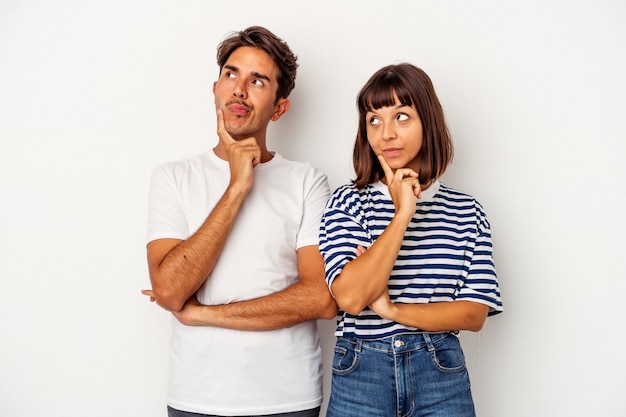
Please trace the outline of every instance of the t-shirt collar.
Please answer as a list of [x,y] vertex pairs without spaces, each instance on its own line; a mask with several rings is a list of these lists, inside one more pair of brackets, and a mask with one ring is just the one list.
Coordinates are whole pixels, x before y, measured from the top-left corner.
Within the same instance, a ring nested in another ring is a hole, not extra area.
[[[420,203],[432,200],[436,193],[439,191],[441,184],[437,179],[426,189],[422,190],[422,194],[421,198],[417,200],[419,204]],[[390,198],[390,194],[387,185],[380,181],[375,182],[371,185],[375,189],[381,192]]]

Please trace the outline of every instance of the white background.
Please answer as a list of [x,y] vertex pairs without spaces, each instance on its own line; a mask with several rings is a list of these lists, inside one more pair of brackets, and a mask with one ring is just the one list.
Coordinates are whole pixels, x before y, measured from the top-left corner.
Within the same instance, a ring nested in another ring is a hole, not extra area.
[[[356,127],[355,95],[371,74],[383,65],[409,60],[431,75],[444,107],[456,147],[455,159],[443,182],[476,196],[484,206],[491,222],[505,313],[489,319],[482,333],[463,335],[479,417],[625,416],[626,360],[624,353],[625,212],[626,4],[622,0],[464,1],[253,1],[219,2],[194,0],[84,1],[0,1],[0,416],[148,417],[165,415],[169,316],[139,294],[149,284],[145,258],[146,200],[150,170],[160,163],[189,156],[213,147],[216,140],[211,84],[217,78],[216,46],[228,32],[260,23],[284,38],[299,56],[300,68],[290,112],[270,129],[270,147],[295,160],[309,160],[326,172],[333,188],[352,179],[351,153]],[[333,340],[331,321],[321,323],[326,361],[326,383]]]

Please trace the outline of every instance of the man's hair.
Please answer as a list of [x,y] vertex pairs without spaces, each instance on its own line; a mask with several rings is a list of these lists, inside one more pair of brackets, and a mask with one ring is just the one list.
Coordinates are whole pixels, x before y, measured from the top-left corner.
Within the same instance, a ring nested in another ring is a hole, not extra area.
[[217,62],[221,71],[226,62],[234,51],[240,47],[247,46],[257,48],[266,52],[276,64],[279,70],[277,80],[278,86],[276,100],[283,98],[287,98],[295,86],[295,79],[298,66],[297,61],[297,56],[292,52],[287,43],[265,28],[260,26],[252,26],[244,30],[237,32],[233,32],[228,36],[219,44],[217,52]]
[[396,96],[402,105],[410,106],[415,105],[423,127],[423,142],[418,155],[419,161],[419,179],[421,183],[426,184],[440,177],[452,160],[453,154],[453,147],[441,105],[436,95],[432,82],[426,73],[412,64],[404,63],[383,67],[373,74],[358,94],[357,103],[359,118],[358,128],[353,155],[353,164],[357,178],[352,182],[360,189],[383,178],[384,174],[381,166],[368,141],[366,115],[368,111],[395,105]]

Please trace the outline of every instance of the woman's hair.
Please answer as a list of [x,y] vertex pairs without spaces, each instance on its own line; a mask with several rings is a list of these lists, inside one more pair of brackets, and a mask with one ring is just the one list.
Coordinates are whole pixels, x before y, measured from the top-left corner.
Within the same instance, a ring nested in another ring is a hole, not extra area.
[[421,184],[427,184],[441,176],[452,160],[453,154],[453,148],[441,105],[436,95],[432,82],[426,73],[412,64],[402,63],[403,64],[385,66],[373,74],[358,94],[357,103],[359,118],[358,128],[353,155],[353,161],[356,177],[353,182],[356,187],[360,189],[383,178],[384,172],[368,141],[366,115],[368,111],[395,105],[396,96],[402,105],[410,106],[414,105],[421,120],[423,131],[423,142],[418,156],[419,160],[419,179]]
[[296,57],[287,44],[287,43],[279,38],[266,28],[259,26],[252,26],[244,30],[232,33],[219,44],[217,54],[217,62],[221,71],[226,62],[232,53],[240,47],[247,46],[257,48],[266,52],[277,65],[279,72],[277,80],[278,85],[276,101],[282,98],[287,98],[295,86],[295,79],[298,66]]

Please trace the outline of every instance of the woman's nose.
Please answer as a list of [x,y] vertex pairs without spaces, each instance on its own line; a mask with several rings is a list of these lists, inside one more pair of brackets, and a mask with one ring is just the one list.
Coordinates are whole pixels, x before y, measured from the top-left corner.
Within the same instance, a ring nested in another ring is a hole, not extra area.
[[393,124],[394,123],[386,123],[383,125],[382,134],[382,139],[385,140],[390,140],[395,138],[396,136],[395,128]]

